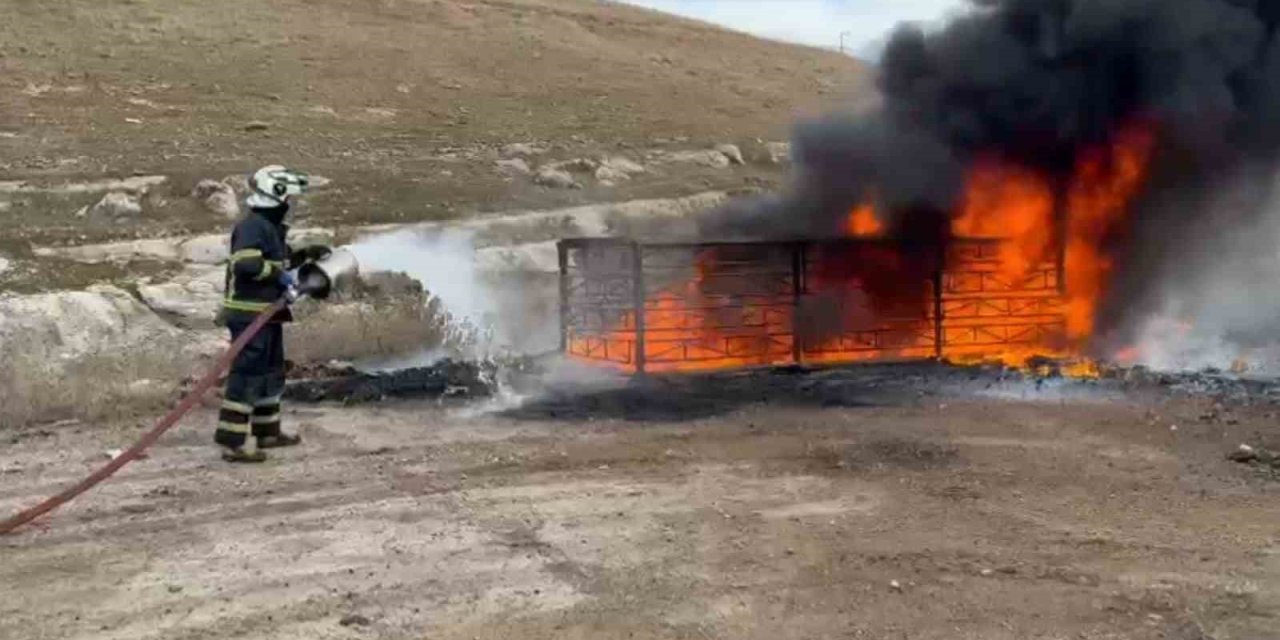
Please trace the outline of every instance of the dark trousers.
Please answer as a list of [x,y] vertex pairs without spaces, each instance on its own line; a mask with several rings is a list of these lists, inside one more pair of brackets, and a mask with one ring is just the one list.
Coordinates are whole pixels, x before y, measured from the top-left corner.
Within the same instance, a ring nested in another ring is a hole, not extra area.
[[[250,433],[257,438],[281,435],[281,401],[285,380],[285,363],[282,324],[272,323],[265,326],[245,347],[233,362],[227,381],[214,442],[222,446],[237,448],[244,446]],[[227,324],[234,342],[249,326],[249,322],[232,321]]]

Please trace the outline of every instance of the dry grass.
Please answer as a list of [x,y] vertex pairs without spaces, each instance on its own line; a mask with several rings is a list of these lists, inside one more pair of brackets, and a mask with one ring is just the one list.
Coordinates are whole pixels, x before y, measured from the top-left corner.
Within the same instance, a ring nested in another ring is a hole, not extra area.
[[388,302],[366,302],[318,306],[295,323],[286,327],[286,354],[289,359],[300,364],[337,360],[350,361],[365,358],[407,354],[434,349],[459,350],[472,340],[472,333],[458,326],[434,303],[425,304],[411,300]]
[[418,282],[402,274],[381,273],[364,277],[351,283],[332,300],[322,303],[304,303],[294,309],[299,321],[286,327],[286,356],[296,364],[322,363],[335,360],[346,361],[402,355],[411,355],[437,349],[451,355],[465,355],[484,340],[478,328],[457,321],[449,315],[438,298],[430,297]]
[[53,364],[45,358],[25,357],[5,358],[6,367],[0,370],[0,429],[69,421],[92,422],[111,422],[156,413],[172,402],[183,378],[191,373],[195,365],[194,358],[175,345],[150,345],[143,347],[92,353],[65,364]]
[[[179,396],[182,382],[204,365],[180,345],[149,344],[92,353],[65,363],[55,363],[41,356],[0,354],[6,366],[0,370],[0,429],[22,427],[70,421],[107,423],[160,413]],[[407,299],[319,305],[285,330],[288,359],[300,364],[408,354],[438,347],[457,354],[475,341],[475,333],[456,326],[438,305]]]
[[[123,348],[114,346],[62,363],[35,349],[16,354],[0,351],[0,429],[69,421],[108,422],[157,414],[177,398],[185,381],[208,365],[197,357],[190,343],[169,337]],[[286,326],[286,356],[298,365],[415,354],[436,349],[450,356],[467,356],[483,343],[483,333],[468,324],[456,322],[445,310],[438,299],[429,298],[416,281],[399,274],[377,274],[357,282],[330,301],[322,303],[305,303],[294,308],[299,321]]]

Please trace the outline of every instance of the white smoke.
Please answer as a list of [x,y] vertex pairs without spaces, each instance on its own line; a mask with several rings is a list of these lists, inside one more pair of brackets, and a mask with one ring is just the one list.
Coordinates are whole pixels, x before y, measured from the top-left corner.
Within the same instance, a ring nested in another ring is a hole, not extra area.
[[[347,248],[357,257],[362,273],[393,272],[402,273],[420,282],[432,299],[439,301],[449,316],[449,331],[473,337],[469,346],[477,352],[467,356],[483,356],[492,348],[492,331],[496,310],[495,298],[482,281],[475,266],[473,234],[458,230],[435,230],[428,232],[410,229],[366,237]],[[362,365],[372,370],[390,370],[430,365],[448,355],[442,348],[434,347]]]
[[479,277],[475,264],[475,250],[472,232],[458,230],[435,230],[427,232],[410,229],[364,238],[348,248],[357,256],[361,270],[367,272],[400,272],[418,280],[432,296],[438,297],[455,318],[472,322],[479,326],[491,324],[497,305]]
[[1134,364],[1140,364],[1159,371],[1193,371],[1211,368],[1226,369],[1237,363],[1243,357],[1243,348],[1228,341],[1219,327],[1200,326],[1180,318],[1184,315],[1176,312],[1166,312],[1147,318],[1130,356]]
[[[478,266],[475,236],[472,230],[431,228],[402,230],[363,238],[348,248],[356,255],[362,273],[400,272],[420,282],[432,298],[439,301],[450,317],[450,329],[472,337],[466,358],[518,353],[538,353],[554,349],[558,341],[558,281],[555,273],[488,272]],[[428,365],[446,354],[436,351],[425,351],[378,363],[375,368],[389,369]]]
[[[1166,284],[1164,307],[1144,320],[1130,355],[1135,362],[1158,370],[1183,371],[1211,368],[1280,377],[1280,196],[1280,175],[1276,175],[1266,214],[1244,226],[1204,230],[1216,236],[1204,242],[1207,256],[1196,256],[1196,263],[1205,265],[1190,281],[1185,278]],[[1226,214],[1216,219],[1231,220],[1230,212],[1245,194],[1226,191],[1212,206]]]

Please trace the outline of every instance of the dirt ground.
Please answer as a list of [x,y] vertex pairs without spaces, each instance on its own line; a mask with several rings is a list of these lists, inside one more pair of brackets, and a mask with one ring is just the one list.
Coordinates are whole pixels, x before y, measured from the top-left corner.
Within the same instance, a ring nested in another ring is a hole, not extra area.
[[[1277,438],[1274,407],[1265,403],[1141,393],[1110,393],[1083,383],[1041,388],[1022,382],[947,387],[888,369],[862,368],[830,372],[666,381],[600,390],[567,388],[514,405],[405,402],[357,408],[295,406],[288,416],[307,441],[263,467],[225,467],[208,444],[212,415],[194,416],[141,462],[36,526],[0,540],[0,638],[595,638],[1268,639],[1280,636],[1280,482],[1223,456],[1239,444]],[[0,511],[27,505],[80,476],[138,433],[133,424],[113,429],[65,427],[4,434],[13,444],[0,450]]]

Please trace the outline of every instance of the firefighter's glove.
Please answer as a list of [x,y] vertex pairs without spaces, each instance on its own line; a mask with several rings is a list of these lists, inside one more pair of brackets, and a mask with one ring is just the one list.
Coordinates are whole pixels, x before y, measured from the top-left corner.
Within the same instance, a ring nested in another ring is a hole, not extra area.
[[295,268],[304,264],[323,260],[332,254],[332,248],[321,245],[313,245],[294,250],[290,255],[290,264]]
[[282,271],[278,279],[278,283],[284,290],[284,294],[286,299],[289,304],[293,304],[299,298],[300,294],[297,287],[298,281],[296,276],[292,271]]

